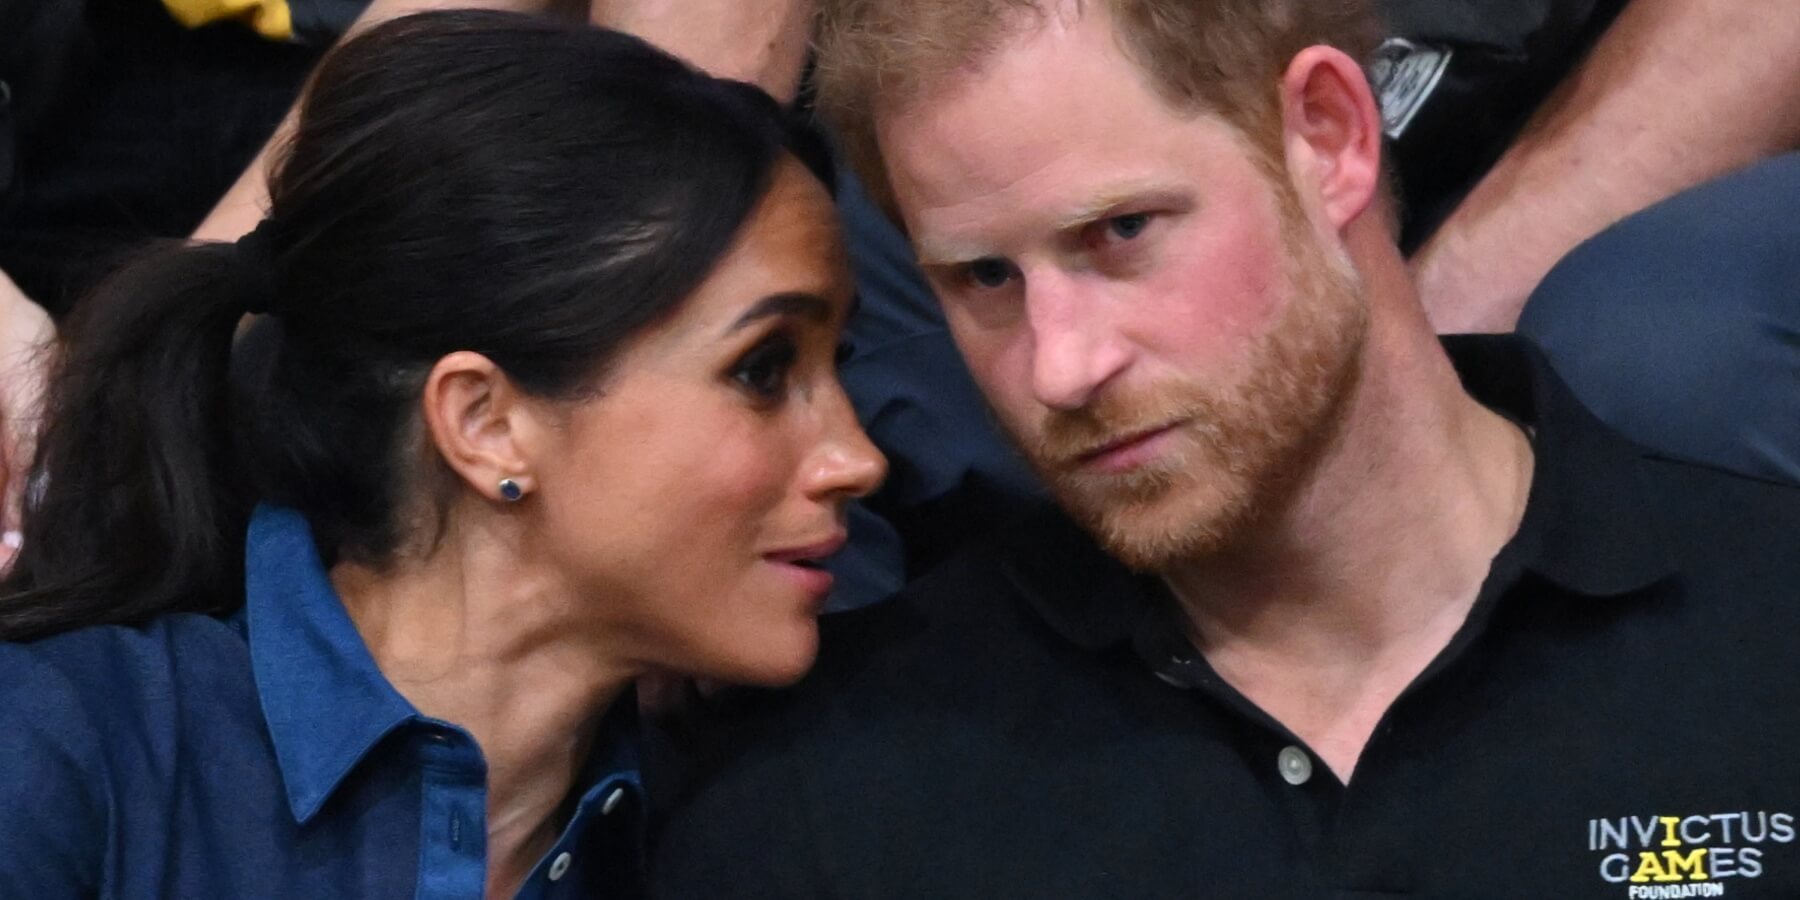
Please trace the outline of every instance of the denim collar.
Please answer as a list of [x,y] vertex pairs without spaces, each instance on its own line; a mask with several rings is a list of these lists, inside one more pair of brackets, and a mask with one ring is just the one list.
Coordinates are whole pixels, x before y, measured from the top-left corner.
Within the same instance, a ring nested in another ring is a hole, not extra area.
[[246,603],[243,611],[254,677],[294,820],[303,825],[316,814],[342,781],[386,735],[410,721],[424,719],[415,707],[396,691],[380,671],[329,580],[306,519],[294,510],[264,505],[253,513],[246,544]]

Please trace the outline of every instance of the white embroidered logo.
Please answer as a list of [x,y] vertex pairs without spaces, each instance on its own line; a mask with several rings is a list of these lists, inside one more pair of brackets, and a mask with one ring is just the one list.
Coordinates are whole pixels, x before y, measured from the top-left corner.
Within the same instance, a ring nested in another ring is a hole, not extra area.
[[1383,119],[1384,134],[1391,139],[1399,138],[1436,88],[1450,62],[1452,51],[1449,47],[1415,43],[1401,38],[1390,38],[1378,48],[1369,66],[1369,76],[1377,94]]
[[1693,815],[1661,815],[1590,819],[1588,823],[1588,850],[1600,854],[1597,873],[1605,882],[1625,886],[1627,900],[1668,900],[1684,898],[1725,896],[1729,879],[1758,879],[1764,872],[1764,844],[1791,844],[1797,836],[1793,814],[1760,811]]

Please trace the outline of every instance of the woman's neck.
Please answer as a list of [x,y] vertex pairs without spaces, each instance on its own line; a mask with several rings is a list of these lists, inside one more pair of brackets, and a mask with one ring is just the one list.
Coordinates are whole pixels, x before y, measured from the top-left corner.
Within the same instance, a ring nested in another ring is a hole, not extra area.
[[486,760],[489,896],[510,896],[554,841],[559,826],[556,817],[591,752],[599,721],[637,674],[604,649],[591,598],[583,598],[513,550],[517,535],[450,533],[425,558],[403,558],[379,570],[349,562],[333,567],[330,578],[381,672],[423,714],[458,725],[474,736]]

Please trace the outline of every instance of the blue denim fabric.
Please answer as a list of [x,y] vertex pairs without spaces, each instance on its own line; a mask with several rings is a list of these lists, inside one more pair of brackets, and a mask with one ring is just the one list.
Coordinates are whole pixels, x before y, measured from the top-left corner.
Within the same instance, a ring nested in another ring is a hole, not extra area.
[[[29,644],[0,645],[0,897],[246,897],[481,898],[485,884],[486,770],[480,750],[466,730],[421,714],[382,676],[329,583],[304,519],[292,511],[264,508],[256,513],[247,544],[247,596],[244,610],[228,622],[197,615],[167,615],[140,628],[90,627]],[[610,715],[567,828],[519,892],[525,898],[638,896],[641,886],[643,811],[630,698]]]

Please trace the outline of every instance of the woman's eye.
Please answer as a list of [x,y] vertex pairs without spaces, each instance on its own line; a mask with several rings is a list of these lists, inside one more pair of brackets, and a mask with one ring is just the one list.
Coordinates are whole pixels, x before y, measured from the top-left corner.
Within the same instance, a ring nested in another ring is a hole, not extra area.
[[1014,270],[1011,264],[1005,260],[993,257],[976,260],[968,264],[966,272],[969,279],[981,287],[991,289],[1002,287],[1013,277]]
[[796,358],[797,350],[791,339],[784,337],[778,337],[758,345],[734,366],[730,374],[732,379],[759,398],[768,399],[780,396],[785,391],[788,377]]

